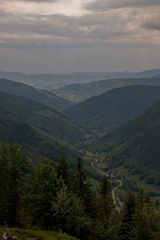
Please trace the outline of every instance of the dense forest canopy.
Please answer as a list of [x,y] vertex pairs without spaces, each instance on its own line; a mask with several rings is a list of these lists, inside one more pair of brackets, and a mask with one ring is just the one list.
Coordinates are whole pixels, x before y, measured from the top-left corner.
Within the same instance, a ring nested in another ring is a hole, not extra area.
[[1,168],[0,183],[0,225],[6,224],[10,227],[20,226],[31,227],[37,227],[41,229],[62,231],[83,239],[138,239],[158,239],[160,233],[159,224],[159,216],[155,206],[152,201],[141,192],[140,192],[137,197],[129,192],[125,205],[119,214],[113,206],[111,184],[107,177],[103,177],[96,193],[92,191],[82,160],[78,159],[75,168],[70,168],[65,157],[61,157],[58,164],[55,165],[53,162],[47,159],[41,159],[38,165],[34,166],[31,159],[26,156],[21,148],[17,145],[0,142],[0,164]]

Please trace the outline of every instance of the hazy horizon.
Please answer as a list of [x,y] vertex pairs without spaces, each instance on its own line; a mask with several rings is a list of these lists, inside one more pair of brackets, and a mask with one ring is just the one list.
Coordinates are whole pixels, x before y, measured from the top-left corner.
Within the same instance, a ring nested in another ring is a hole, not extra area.
[[33,73],[61,73],[84,72],[139,71],[146,69],[159,68],[160,56],[160,17],[159,13],[160,7],[160,2],[157,0],[152,1],[144,0],[135,1],[135,0],[118,0],[113,1],[109,0],[71,0],[67,1],[63,0],[43,0],[39,1],[35,0],[1,0],[0,5],[0,67],[3,71]]
[[53,74],[58,75],[62,75],[79,74],[102,74],[109,73],[107,74],[112,73],[139,73],[143,72],[148,71],[160,70],[160,66],[158,69],[158,67],[156,68],[152,68],[136,70],[120,70],[114,71],[116,70],[106,71],[87,71],[83,72],[85,71],[77,72],[79,71],[75,72],[40,72],[42,71],[38,72],[30,72],[14,71],[7,71],[6,69],[6,71],[2,69],[0,69],[0,72],[9,73],[21,74],[28,75],[43,75],[47,74],[51,75]]

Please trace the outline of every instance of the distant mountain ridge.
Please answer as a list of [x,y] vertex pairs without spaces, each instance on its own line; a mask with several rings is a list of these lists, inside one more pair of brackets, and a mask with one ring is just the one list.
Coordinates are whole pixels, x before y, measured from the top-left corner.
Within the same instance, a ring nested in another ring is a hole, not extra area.
[[75,73],[61,74],[48,73],[44,74],[25,74],[17,72],[8,72],[0,71],[0,78],[4,78],[28,84],[37,88],[41,89],[45,89],[47,90],[60,88],[70,84],[79,83],[85,83],[93,81],[97,81],[105,79],[136,78],[151,78],[160,77],[160,69],[151,69],[153,70],[149,70],[138,72],[86,72]]
[[31,86],[20,83],[17,82],[4,79],[0,79],[0,91],[1,91],[20,96],[27,98],[31,100],[39,102],[53,109],[55,109],[59,111],[61,111],[70,106],[71,106],[71,102],[65,100],[51,93],[51,92],[39,90],[34,88]]
[[103,133],[112,131],[129,120],[135,118],[142,113],[154,103],[160,99],[160,87],[152,86],[145,86],[131,86],[119,88],[109,91],[99,96],[93,97],[83,102],[71,107],[65,111],[67,115],[72,119],[80,125],[90,130],[97,131],[95,132]]
[[[97,81],[93,81],[89,83],[81,84],[71,84],[59,89],[53,90],[53,93],[62,98],[76,103],[82,102],[94,96],[98,96],[106,92],[116,88],[128,86],[141,85],[147,85],[160,86],[160,77],[155,77],[157,78],[122,78],[112,79]],[[143,75],[144,74],[140,75],[143,76]],[[151,76],[151,74],[148,75]]]

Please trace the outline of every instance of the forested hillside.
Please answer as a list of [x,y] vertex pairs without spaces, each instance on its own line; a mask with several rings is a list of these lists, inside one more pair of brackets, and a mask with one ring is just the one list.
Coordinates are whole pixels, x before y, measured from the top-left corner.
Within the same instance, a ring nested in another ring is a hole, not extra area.
[[[116,211],[113,203],[111,183],[106,176],[103,177],[96,192],[93,192],[81,159],[75,159],[75,167],[71,169],[65,157],[62,157],[56,166],[52,161],[45,159],[41,160],[35,167],[32,162],[24,153],[19,146],[0,142],[0,164],[1,168],[0,183],[0,225],[6,224],[7,227],[0,228],[0,233],[7,231],[8,234],[16,236],[20,240],[36,239],[47,240],[75,239],[63,233],[67,233],[78,238],[88,240],[101,240],[105,239],[112,240],[135,240],[147,239],[158,240],[160,235],[158,209],[141,191],[137,197],[131,194],[128,194],[126,202],[120,213]],[[22,226],[27,228],[27,230],[21,229],[15,229],[16,226]],[[30,228],[38,229],[38,231],[29,229]]]
[[0,240],[160,240],[160,0],[28,0],[0,0]]
[[140,174],[141,178],[146,180],[147,183],[155,184],[160,185],[160,131],[160,102],[155,104],[141,116],[136,119],[129,122],[115,131],[115,132],[109,134],[104,137],[95,145],[95,149],[101,152],[106,152],[106,160],[108,161],[111,168],[114,168],[121,165],[127,168],[133,173]]
[[53,159],[63,154],[70,154],[74,153],[74,149],[71,145],[75,144],[82,140],[84,136],[84,130],[71,121],[71,120],[60,113],[47,107],[44,105],[22,97],[2,92],[0,92],[0,137],[8,141],[20,143],[22,145],[26,148],[28,152],[41,155],[46,156]]
[[124,123],[136,117],[142,113],[155,102],[160,99],[160,88],[153,86],[131,86],[129,87],[118,88],[111,91],[105,93],[99,96],[91,98],[88,100],[78,104],[68,109],[66,112],[70,118],[74,119],[80,125],[91,130],[103,133],[112,131]]
[[[45,99],[43,94],[38,102],[28,98],[26,88],[28,87],[17,88],[17,83],[11,84],[7,91],[0,92],[0,198],[0,234],[4,235],[8,232],[10,239],[14,239],[13,235],[23,240],[44,240],[73,239],[77,238],[83,240],[137,240],[146,239],[159,240],[160,232],[159,220],[160,220],[159,210],[160,202],[149,198],[149,195],[138,189],[135,194],[125,192],[125,196],[121,200],[118,190],[123,190],[123,179],[118,176],[109,173],[118,166],[122,166],[133,173],[137,173],[149,183],[160,185],[159,172],[160,160],[159,148],[160,102],[143,115],[115,132],[109,134],[95,144],[96,135],[95,131],[103,133],[117,127],[117,118],[120,125],[128,119],[138,115],[159,98],[160,88],[143,86],[121,88],[102,95],[98,99],[89,99],[93,103],[86,108],[88,112],[91,105],[89,120],[99,125],[101,120],[105,120],[100,129],[96,127],[90,128],[87,122],[82,127],[63,114],[41,102]],[[76,114],[72,118],[84,116],[80,110],[76,110]],[[35,100],[35,89],[29,87],[33,91],[31,95]],[[110,127],[105,122],[109,115]],[[42,92],[46,97],[51,95],[47,92]],[[107,106],[108,110],[103,113]]]
[[50,92],[46,91],[39,90],[27,85],[20,83],[11,81],[4,79],[0,79],[0,90],[1,92],[5,92],[21,96],[27,98],[31,100],[36,101],[45,105],[53,109],[60,111],[64,110],[64,109],[69,107],[72,104],[68,101],[64,100]]

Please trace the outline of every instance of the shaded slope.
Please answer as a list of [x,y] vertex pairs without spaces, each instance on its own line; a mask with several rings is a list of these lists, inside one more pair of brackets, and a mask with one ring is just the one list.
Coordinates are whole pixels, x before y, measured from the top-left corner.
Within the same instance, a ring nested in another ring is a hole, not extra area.
[[6,92],[24,97],[41,103],[46,105],[47,106],[53,108],[51,109],[56,109],[60,111],[64,110],[64,109],[69,107],[71,104],[71,103],[55,95],[50,92],[39,90],[27,85],[20,83],[11,81],[4,79],[0,79],[0,91]]
[[79,124],[89,129],[94,130],[100,132],[108,132],[113,130],[129,120],[136,117],[158,100],[160,100],[160,88],[153,86],[130,86],[132,87],[127,87],[115,89],[104,94],[90,99],[84,102],[80,103],[76,105],[67,110],[67,114]]
[[107,135],[101,139],[96,143],[94,147],[96,151],[106,152],[106,158],[112,168],[122,165],[129,169],[133,173],[137,173],[149,183],[160,184],[160,102],[155,104],[147,111],[141,116],[136,119],[129,122],[123,126],[118,129],[114,132]]
[[6,93],[0,92],[0,138],[4,139],[8,141],[14,141],[23,145],[29,152],[49,157],[53,159],[63,154],[70,154],[75,151],[72,145],[78,143],[83,137],[84,131],[75,124],[69,119],[60,113],[49,108],[44,105],[22,97],[13,95]]

